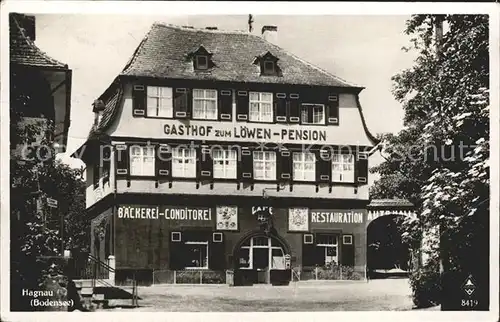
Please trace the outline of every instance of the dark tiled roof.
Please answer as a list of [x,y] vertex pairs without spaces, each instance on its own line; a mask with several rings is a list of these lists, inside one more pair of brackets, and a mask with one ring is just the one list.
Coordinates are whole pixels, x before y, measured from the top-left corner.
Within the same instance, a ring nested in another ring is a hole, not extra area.
[[373,199],[375,200],[371,200],[370,204],[367,206],[370,208],[380,208],[399,207],[414,207],[414,206],[410,201],[403,199]]
[[62,69],[67,69],[68,66],[52,58],[38,48],[34,43],[34,42],[27,37],[17,18],[17,14],[9,14],[10,36],[10,62],[14,64],[28,66]]
[[[258,36],[243,32],[234,32],[187,28],[155,23],[145,37],[121,74],[122,75],[162,78],[171,78],[244,82],[294,84],[361,88],[361,87],[347,82],[293,55]],[[259,68],[253,62],[256,57],[268,51],[279,59],[278,64],[282,71],[282,76],[261,76]],[[207,51],[213,54],[212,60],[215,65],[210,71],[202,72],[194,71],[192,61],[187,58],[188,54],[197,50],[202,45]]]
[[89,139],[96,138],[98,133],[101,133],[107,129],[110,125],[115,116],[119,109],[123,95],[123,88],[118,84],[115,91],[111,95],[108,99],[104,101],[105,105],[102,115],[100,123],[96,126],[92,126],[89,135]]

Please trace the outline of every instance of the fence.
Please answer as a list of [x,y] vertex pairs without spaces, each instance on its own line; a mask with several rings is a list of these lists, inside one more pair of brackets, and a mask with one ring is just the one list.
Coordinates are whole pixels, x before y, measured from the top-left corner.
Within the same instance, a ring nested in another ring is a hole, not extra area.
[[172,270],[154,270],[153,273],[153,285],[158,284],[226,284],[226,271],[199,270],[184,270],[180,271]]
[[356,271],[354,267],[351,266],[335,265],[334,266],[326,267],[316,266],[318,267],[301,267],[301,266],[293,268],[292,271],[291,281],[321,280],[365,280],[365,272]]

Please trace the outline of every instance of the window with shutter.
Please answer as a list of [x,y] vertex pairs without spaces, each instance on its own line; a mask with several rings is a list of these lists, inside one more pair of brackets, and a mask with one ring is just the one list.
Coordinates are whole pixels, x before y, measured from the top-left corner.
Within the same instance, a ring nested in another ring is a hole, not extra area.
[[167,179],[172,177],[172,153],[170,147],[167,145],[159,145],[157,150],[156,157],[156,176],[160,179]]
[[241,166],[239,166],[237,170],[239,175],[239,179],[243,181],[249,181],[253,180],[253,160],[252,153],[251,151],[247,149],[243,149],[241,152]]
[[236,100],[236,107],[237,121],[248,121],[249,105],[249,101],[248,92],[246,91],[237,91]]
[[298,94],[289,94],[288,107],[289,122],[292,123],[299,123],[300,121],[300,106],[298,98]]
[[141,116],[145,116],[146,112],[146,90],[144,85],[133,85],[132,94],[132,102],[133,116],[136,117]]
[[302,104],[301,109],[301,124],[307,125],[310,124],[314,124],[318,125],[325,124],[325,116],[324,105],[320,104],[312,104],[306,103],[308,104]]
[[213,163],[213,177],[221,179],[237,179],[237,150],[219,149],[213,149],[213,157],[212,155]]
[[173,99],[172,88],[167,87],[147,86],[147,117],[158,117],[173,118]]
[[254,179],[261,180],[276,180],[276,153],[273,151],[253,151],[253,165]]
[[189,99],[189,93],[188,89],[184,88],[175,88],[175,93],[173,94],[174,98],[173,114],[174,118],[176,118],[185,119],[190,117],[189,104],[190,100]]
[[368,155],[365,153],[361,153],[357,155],[356,168],[356,182],[360,185],[366,185],[368,182]]
[[249,121],[256,122],[273,122],[273,97],[272,93],[258,92],[249,92]]
[[213,164],[210,147],[206,146],[202,146],[200,150],[199,164],[198,169],[198,178],[203,179],[209,179],[213,178]]
[[288,119],[288,114],[286,98],[286,94],[284,93],[277,93],[275,94],[274,103],[274,109],[276,117],[275,120],[279,123],[286,123]]
[[355,168],[354,170],[355,162],[355,158],[353,154],[344,154],[336,153],[332,155],[332,181],[335,182],[355,183]]
[[155,172],[155,150],[154,146],[140,146],[134,145],[129,148],[130,152],[130,169],[129,171],[131,176],[154,176]]
[[172,176],[180,178],[196,178],[196,150],[191,148],[183,147],[177,147],[172,150]]
[[331,174],[332,165],[331,167],[332,162],[331,155],[330,151],[326,150],[321,150],[316,152],[316,182],[321,183],[326,183],[331,182],[331,178],[332,172]]
[[214,233],[213,237],[209,245],[209,268],[213,270],[222,270],[226,269],[226,261],[225,242],[222,233]]
[[277,173],[279,182],[280,181],[285,181],[283,182],[289,181],[292,179],[291,166],[292,163],[291,158],[291,152],[289,151],[280,151],[279,153],[278,164],[277,163],[278,168]]
[[219,113],[219,120],[224,121],[231,121],[232,119],[232,103],[233,101],[232,90],[224,89],[226,90],[220,90],[218,91]]
[[217,91],[209,89],[193,89],[193,106],[192,113],[193,119],[215,120],[218,119],[218,112]]
[[338,125],[339,123],[339,104],[338,95],[334,94],[332,94],[328,96],[327,112],[327,123],[330,124]]
[[306,152],[293,152],[293,181],[315,181],[316,158],[314,153]]
[[355,264],[355,257],[354,236],[352,235],[343,235],[343,239],[342,237],[343,242],[341,246],[341,264],[345,266],[348,266],[353,267]]
[[116,153],[115,157],[116,163],[116,173],[117,177],[120,177],[129,176],[129,151],[127,146],[125,145],[116,145],[115,153]]

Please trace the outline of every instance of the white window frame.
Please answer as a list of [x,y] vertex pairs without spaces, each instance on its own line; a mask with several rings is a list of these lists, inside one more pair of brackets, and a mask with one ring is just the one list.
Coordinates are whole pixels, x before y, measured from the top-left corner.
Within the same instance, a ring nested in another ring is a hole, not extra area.
[[[335,240],[333,242],[328,241],[327,243],[317,243],[315,247],[320,247],[324,248],[324,263],[325,265],[332,261],[327,261],[327,258],[330,257],[338,264],[339,262],[339,243],[338,236],[336,235],[321,234],[320,236],[324,236],[331,237]],[[329,256],[328,253],[328,249],[335,249],[335,256]],[[316,236],[316,242],[319,242],[318,241],[318,236]]]
[[[218,120],[218,104],[217,97],[218,95],[217,90],[211,89],[193,89],[193,119],[202,120]],[[211,117],[208,116],[208,102],[214,102],[215,110]],[[202,106],[202,116],[198,115],[194,112],[196,111],[195,106],[196,102],[200,102]],[[196,97],[196,92],[202,93],[201,97]],[[213,97],[209,97],[208,92],[212,92]]]
[[[355,156],[352,154],[332,154],[332,182],[336,182],[355,183]],[[335,160],[335,156],[340,156],[338,161]],[[349,162],[346,161],[346,157],[351,157]],[[341,169],[333,169],[337,165]],[[350,167],[350,170],[345,170],[346,167]]]
[[183,244],[188,245],[205,245],[206,252],[205,263],[207,263],[203,266],[196,266],[198,267],[192,266],[185,266],[184,268],[187,270],[202,270],[209,269],[209,245],[208,241],[187,241]]
[[[343,244],[346,245],[352,245],[353,243],[353,236],[351,235],[344,235],[342,236],[343,240]],[[346,241],[346,236],[349,240],[350,241]]]
[[[209,61],[208,56],[204,55],[196,55],[195,60],[196,58],[196,68],[199,70],[206,70],[208,69],[208,65]],[[205,60],[205,64],[200,64],[200,58],[204,58]]]
[[[316,177],[316,157],[314,153],[306,152],[293,152],[293,180],[300,181],[315,181]],[[306,155],[312,155],[313,158],[312,161],[306,160]],[[306,170],[306,165],[312,165],[312,170]],[[296,160],[296,156],[300,156],[300,160]],[[296,169],[296,165],[300,165],[300,169]]]
[[[151,86],[146,86],[146,112],[148,117],[173,118],[173,90],[171,87]],[[164,96],[162,89],[170,90],[170,98],[168,95]],[[156,99],[156,106],[150,105],[150,98]],[[165,99],[167,103],[165,107],[163,103]]]
[[[134,145],[130,147],[129,155],[130,155],[129,163],[130,173],[131,176],[155,176],[155,150],[154,146],[148,146],[146,145],[142,146],[138,145]],[[133,153],[137,151],[141,151],[138,155]],[[134,166],[134,162],[138,162],[138,166]]]
[[[303,103],[302,102],[301,109],[301,124],[308,125],[324,125],[326,124],[326,120],[325,105],[323,104]],[[305,121],[304,118],[304,111],[308,112],[306,111],[309,109],[313,109],[313,122],[311,123],[310,124],[307,120],[307,114],[305,114]],[[314,108],[315,108],[320,106],[322,110],[321,113],[316,114]],[[316,121],[316,116],[317,116],[320,115],[321,117],[321,121]]]
[[[276,180],[276,169],[277,163],[276,152],[272,151],[253,151],[253,169],[254,179],[259,180],[269,180],[271,181]],[[256,163],[262,163],[262,169],[258,170],[256,168]],[[266,165],[268,164],[272,165],[270,170],[266,170]],[[257,176],[257,171],[258,171],[262,171],[262,176]],[[255,157],[260,154],[263,156],[260,160]],[[270,177],[266,176],[267,173],[270,173]]]
[[[237,179],[237,151],[233,149],[219,149],[213,151],[212,155],[213,163],[213,177],[220,179]],[[222,173],[219,172],[219,166],[221,169]],[[222,165],[217,163],[222,162]],[[217,153],[221,153],[220,155]]]
[[[249,92],[249,121],[254,122],[269,123],[273,122],[274,118],[273,103],[273,94],[268,92]],[[269,104],[269,109],[270,113],[263,113],[263,108],[264,104]],[[263,95],[268,95],[270,98],[270,100],[263,100]],[[252,96],[254,96],[257,95],[257,99],[252,99]],[[257,110],[255,112],[253,106],[257,106]]]
[[[172,150],[172,176],[176,178],[196,178],[196,150],[191,148],[185,147],[177,147]],[[192,166],[187,166],[184,164],[190,164],[185,161],[192,161]],[[185,151],[192,151],[188,157],[188,153]],[[179,159],[183,161],[182,163],[178,163]],[[182,167],[178,164],[183,164],[184,166]]]
[[282,255],[283,261],[284,266],[285,264],[285,254],[283,248],[280,246],[273,246],[271,237],[263,237],[268,239],[266,245],[256,245],[254,242],[256,238],[262,238],[262,236],[251,237],[249,244],[241,247],[241,249],[248,249],[249,255],[248,267],[241,267],[238,269],[247,270],[252,270],[254,265],[254,261],[253,250],[259,248],[268,249],[268,258],[269,270],[283,270],[283,268],[276,268],[274,264],[275,264],[272,254],[273,250],[280,250]]

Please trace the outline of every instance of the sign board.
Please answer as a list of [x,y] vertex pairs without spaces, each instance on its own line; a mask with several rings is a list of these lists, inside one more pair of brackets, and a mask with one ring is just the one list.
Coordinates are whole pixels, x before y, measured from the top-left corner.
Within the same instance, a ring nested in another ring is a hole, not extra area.
[[328,228],[337,227],[340,225],[360,225],[364,224],[366,216],[366,210],[361,209],[353,210],[337,210],[330,209],[326,210],[310,210],[310,216],[311,228]]
[[47,205],[52,208],[57,208],[58,204],[58,201],[54,199],[48,198],[47,199]]
[[250,124],[235,126],[229,126],[223,123],[213,123],[213,125],[193,124],[184,124],[168,123],[163,125],[162,131],[167,138],[215,140],[250,141],[269,142],[277,142],[275,143],[288,142],[305,143],[328,142],[326,129],[317,128],[319,126],[311,127],[304,126],[290,127],[278,126],[274,127],[255,124]]
[[206,207],[191,207],[169,206],[145,206],[123,205],[118,207],[116,215],[118,219],[131,220],[165,220],[182,223],[188,222],[211,225],[213,221],[213,209]]

